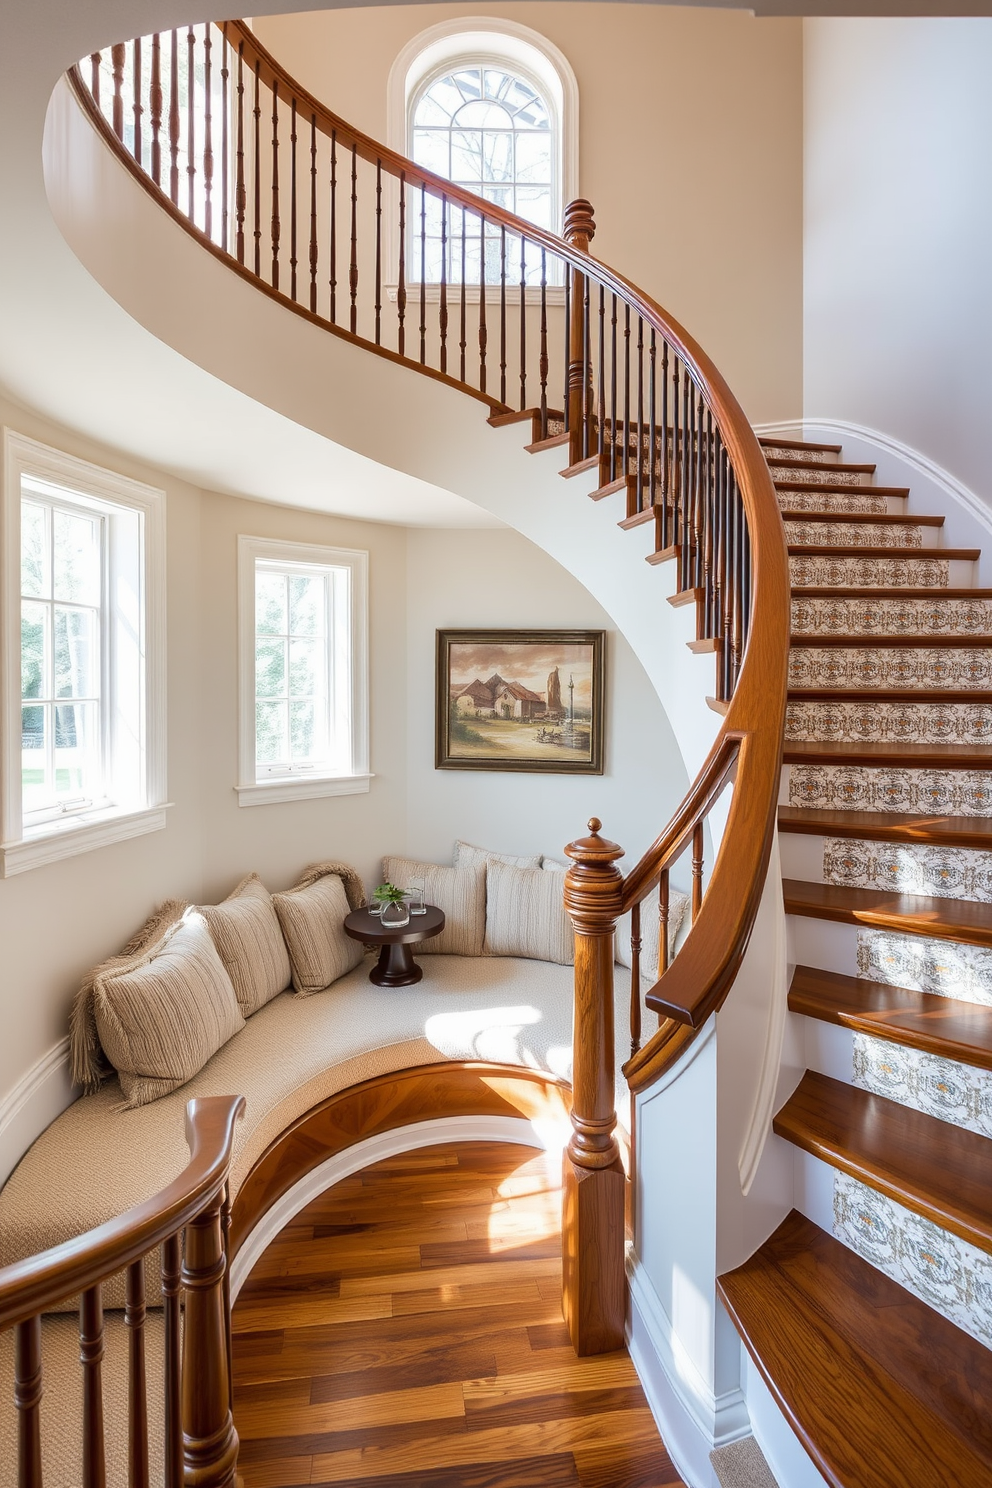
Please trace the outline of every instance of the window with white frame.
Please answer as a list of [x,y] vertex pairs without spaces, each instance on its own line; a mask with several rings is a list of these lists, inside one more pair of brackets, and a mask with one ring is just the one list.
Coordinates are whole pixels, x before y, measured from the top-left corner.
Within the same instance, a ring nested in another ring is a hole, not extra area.
[[3,505],[4,743],[3,836],[0,861],[5,876],[165,825],[163,493],[5,430]]
[[367,553],[243,537],[238,539],[241,625],[241,779],[237,788],[240,804],[247,805],[368,790],[367,616]]

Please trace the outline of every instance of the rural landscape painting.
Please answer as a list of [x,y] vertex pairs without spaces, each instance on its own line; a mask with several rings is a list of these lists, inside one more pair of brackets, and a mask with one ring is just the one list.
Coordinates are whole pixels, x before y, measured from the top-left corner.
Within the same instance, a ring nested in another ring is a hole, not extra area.
[[437,632],[437,701],[436,766],[440,768],[599,774],[603,772],[603,703],[605,631],[446,630]]

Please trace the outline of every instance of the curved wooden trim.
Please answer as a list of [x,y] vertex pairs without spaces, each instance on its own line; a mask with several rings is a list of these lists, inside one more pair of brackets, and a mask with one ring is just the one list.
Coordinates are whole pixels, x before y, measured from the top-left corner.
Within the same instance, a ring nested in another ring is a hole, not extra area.
[[92,1286],[141,1258],[153,1248],[181,1230],[220,1195],[227,1181],[235,1124],[246,1107],[241,1095],[194,1098],[187,1103],[186,1135],[191,1154],[190,1163],[174,1181],[156,1195],[93,1230],[0,1270],[0,1331],[4,1331]]
[[489,1116],[567,1119],[571,1106],[569,1085],[541,1072],[482,1062],[440,1062],[381,1075],[340,1091],[309,1110],[278,1135],[253,1166],[239,1190],[232,1207],[231,1255],[236,1253],[264,1214],[305,1175],[328,1159],[368,1137],[438,1117]]

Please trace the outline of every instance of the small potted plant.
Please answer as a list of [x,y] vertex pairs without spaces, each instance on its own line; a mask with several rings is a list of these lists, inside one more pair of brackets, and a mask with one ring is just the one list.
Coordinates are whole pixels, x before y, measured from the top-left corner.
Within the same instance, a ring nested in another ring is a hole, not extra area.
[[386,881],[374,889],[372,895],[373,902],[378,905],[382,924],[384,928],[398,929],[408,924],[410,919],[410,912],[405,890]]

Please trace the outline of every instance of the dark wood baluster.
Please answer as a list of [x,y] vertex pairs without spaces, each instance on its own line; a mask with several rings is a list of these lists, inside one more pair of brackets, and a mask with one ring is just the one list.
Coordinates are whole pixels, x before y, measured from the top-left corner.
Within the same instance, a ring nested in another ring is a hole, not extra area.
[[697,455],[698,441],[696,389],[693,382],[690,391],[686,426],[688,434],[687,464],[688,468],[688,503],[689,523],[691,531],[691,561],[689,577],[689,587],[695,588],[699,586],[700,570],[700,540],[697,479],[698,475]]
[[18,1459],[17,1480],[18,1488],[42,1488],[41,1425],[40,1408],[43,1391],[41,1344],[41,1317],[36,1316],[17,1324],[15,1338],[14,1400],[18,1423]]
[[173,30],[171,34],[170,63],[169,139],[170,143],[170,198],[174,205],[178,206],[179,196],[179,167],[178,163],[180,131],[179,86],[179,61],[178,30]]
[[274,76],[272,84],[272,109],[271,120],[272,126],[271,155],[271,205],[270,234],[272,259],[271,282],[274,289],[278,290],[280,269],[279,256],[281,237],[280,188],[279,173],[279,139],[278,78]]
[[101,1288],[97,1285],[82,1292],[80,1303],[80,1360],[83,1372],[83,1413],[82,1476],[83,1488],[106,1488],[106,1474],[102,1380],[102,1363],[104,1356],[104,1333]]
[[657,399],[656,367],[657,353],[655,328],[651,327],[649,345],[649,384],[648,393],[649,415],[648,446],[648,494],[649,504],[652,508],[656,507],[658,492],[656,451],[658,439],[656,415]]
[[132,152],[137,165],[142,165],[142,128],[141,119],[144,111],[141,104],[142,90],[142,56],[141,37],[131,43],[133,49],[132,64],[132,82],[133,98],[132,102],[133,130]]
[[181,1236],[177,1233],[163,1243],[161,1268],[164,1311],[164,1376],[165,1426],[164,1430],[165,1488],[183,1488],[182,1416],[181,1401],[181,1314],[180,1295],[181,1273]]
[[[677,548],[684,542],[681,525],[681,463],[680,400],[680,360],[676,352],[672,354],[672,428],[671,451],[671,489],[672,545]],[[681,580],[681,563],[679,563],[679,575]]]
[[195,33],[191,25],[187,33],[187,168],[187,179],[188,183],[187,198],[188,202],[187,215],[190,222],[195,222],[195,176],[196,172],[195,147]]
[[564,431],[570,433],[570,420],[571,416],[570,401],[572,329],[571,318],[571,290],[572,270],[566,263],[565,273],[564,355],[564,371],[565,369],[563,396]]
[[610,395],[610,455],[609,478],[611,482],[618,478],[619,458],[617,421],[618,397],[618,372],[617,363],[618,341],[618,301],[615,292],[612,296],[611,320]]
[[377,159],[376,166],[375,247],[375,291],[374,314],[374,337],[376,346],[381,344],[382,273],[382,175],[381,160]]
[[656,545],[659,551],[665,551],[673,540],[669,513],[670,493],[669,399],[669,385],[668,378],[669,360],[667,339],[662,338],[661,376],[661,446],[660,450],[661,504],[660,529]]
[[704,418],[703,429],[704,449],[701,459],[704,500],[704,557],[703,572],[705,635],[710,638],[714,635],[713,612],[715,540],[715,497],[712,461],[713,417],[707,409]]
[[244,44],[242,40],[238,48],[237,83],[236,89],[237,105],[236,149],[236,254],[238,262],[243,265],[245,260],[245,234],[246,196],[244,162],[244,93],[243,62]]
[[231,1389],[228,1347],[228,1322],[225,1312],[227,1270],[223,1226],[224,1195],[219,1195],[186,1226],[182,1271],[185,1306],[182,1382],[183,1464],[186,1485],[208,1484],[223,1488],[234,1488],[239,1443],[231,1413]]
[[661,873],[659,880],[658,912],[659,916],[659,941],[657,975],[660,980],[669,966],[670,895],[669,878],[669,871],[666,867]]
[[123,84],[126,59],[126,44],[114,44],[111,49],[113,88],[112,115],[112,127],[117,139],[124,141],[124,117]]
[[310,277],[310,292],[309,303],[312,314],[317,312],[317,283],[319,260],[318,236],[317,195],[317,134],[316,115],[312,112],[310,118],[310,227],[308,260]]
[[605,372],[606,361],[605,348],[605,287],[600,283],[599,288],[598,330],[598,384],[599,390],[597,408],[597,453],[599,461],[599,480],[603,480],[604,476],[606,441],[606,405]]
[[642,1022],[642,1012],[640,958],[642,944],[641,929],[641,905],[638,901],[631,907],[631,974],[630,997],[630,1021],[631,1033],[630,1050],[632,1058],[639,1050],[641,1044]]
[[506,234],[505,225],[501,224],[500,231],[500,400],[506,404],[507,382],[507,319],[506,308],[507,269]]
[[204,230],[208,238],[212,238],[212,192],[214,165],[212,129],[212,48],[211,23],[204,23],[203,47],[204,55],[204,135],[203,158],[204,200]]
[[637,419],[635,511],[639,513],[644,509],[644,324],[643,317],[638,316],[637,351]]
[[695,470],[696,553],[695,587],[705,589],[706,579],[706,558],[705,539],[706,517],[705,448],[705,407],[701,396],[697,391],[695,418],[695,433],[696,441],[694,466]]
[[630,402],[631,380],[630,358],[631,344],[630,306],[625,302],[624,309],[624,382],[623,405],[623,468],[622,473],[625,479],[629,479],[630,469],[630,425],[631,409]]
[[[722,642],[722,621],[725,554],[725,497],[723,475],[723,454],[719,428],[714,429],[713,465],[714,497],[713,594],[709,618],[709,634]],[[725,658],[721,644],[718,660],[717,699],[725,699]]]
[[460,207],[461,230],[460,238],[460,380],[464,385],[466,378],[467,326],[466,275],[466,254],[467,250],[466,233],[466,213],[464,207]]
[[439,364],[442,374],[447,372],[447,334],[448,326],[447,281],[448,225],[447,219],[448,205],[446,193],[441,194],[441,256],[439,302]]
[[298,140],[297,101],[295,93],[291,100],[290,159],[290,265],[291,274],[290,294],[293,301],[297,301],[298,267],[298,198],[297,193],[298,155]]
[[405,322],[407,295],[405,274],[406,254],[406,188],[405,171],[400,176],[399,217],[399,252],[397,298],[398,348],[400,356],[405,355]]
[[479,338],[480,368],[479,389],[485,394],[487,382],[487,351],[488,333],[486,315],[486,260],[485,256],[486,224],[484,215],[480,215],[480,271],[479,294]]
[[591,453],[592,421],[591,391],[592,385],[591,301],[591,285],[589,275],[583,275],[582,335],[582,458],[587,459]]
[[101,71],[102,53],[98,51],[90,54],[91,74],[91,92],[97,108],[101,109]]
[[682,440],[681,461],[680,522],[682,536],[680,589],[684,591],[692,587],[692,515],[690,505],[691,479],[691,429],[690,420],[692,405],[690,373],[683,364],[682,387],[681,432]]
[[128,1266],[126,1277],[125,1323],[128,1339],[128,1488],[149,1488],[148,1419],[145,1349],[145,1327],[146,1315],[144,1261],[140,1260]]
[[541,251],[541,266],[540,289],[541,298],[540,317],[540,346],[539,369],[540,391],[540,433],[542,440],[548,437],[548,406],[547,389],[549,366],[548,345],[546,251],[542,246]]
[[704,823],[700,820],[694,828],[692,843],[692,919],[694,922],[702,905],[703,891],[704,831]]
[[253,112],[254,134],[254,194],[253,217],[254,249],[254,272],[257,278],[261,276],[261,187],[260,164],[261,149],[260,140],[261,96],[260,61],[256,61],[254,76],[254,101]]
[[422,183],[421,188],[420,221],[421,228],[420,237],[420,364],[426,364],[426,187]]
[[526,357],[527,351],[526,328],[526,239],[521,233],[520,244],[520,275],[519,298],[520,340],[520,401],[519,406],[521,411],[527,407],[526,380]]
[[336,130],[331,132],[330,169],[330,256],[329,260],[330,318],[332,324],[336,323],[336,288],[337,220],[336,192],[337,186],[337,149]]
[[229,95],[230,89],[230,46],[227,34],[227,22],[222,27],[221,52],[221,130],[222,134],[221,149],[221,246],[224,252],[229,252],[229,239],[230,217],[229,198],[230,142],[229,137],[230,115]]
[[359,279],[358,257],[357,210],[358,197],[357,186],[357,145],[353,144],[351,155],[351,237],[349,279],[350,305],[350,330],[353,335],[357,333],[357,298]]

